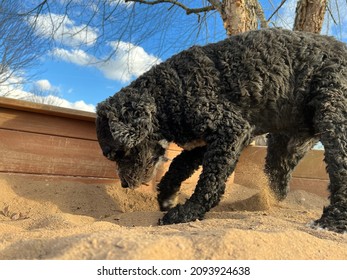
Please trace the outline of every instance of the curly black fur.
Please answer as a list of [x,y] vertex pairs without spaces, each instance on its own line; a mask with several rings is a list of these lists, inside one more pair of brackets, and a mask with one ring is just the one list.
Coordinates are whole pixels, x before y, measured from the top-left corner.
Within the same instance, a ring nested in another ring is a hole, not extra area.
[[[234,169],[242,149],[257,135],[269,133],[268,149],[265,170],[269,177],[271,186],[279,199],[284,199],[288,191],[288,183],[293,169],[313,144],[320,140],[325,148],[325,159],[330,179],[330,205],[324,209],[322,217],[315,222],[315,226],[338,232],[347,232],[347,47],[331,37],[279,29],[263,29],[238,35],[217,43],[204,46],[195,46],[174,56],[153,68],[116,94],[97,106],[97,131],[99,142],[106,157],[117,162],[123,187],[134,187],[147,180],[153,172],[155,164],[163,157],[166,142],[174,142],[186,148],[174,161],[158,186],[158,200],[162,210],[169,210],[161,220],[162,224],[181,223],[203,218],[205,213],[218,203],[225,189],[225,182]],[[182,181],[190,176],[202,163],[203,171],[192,196],[185,204],[174,206],[174,200]]]

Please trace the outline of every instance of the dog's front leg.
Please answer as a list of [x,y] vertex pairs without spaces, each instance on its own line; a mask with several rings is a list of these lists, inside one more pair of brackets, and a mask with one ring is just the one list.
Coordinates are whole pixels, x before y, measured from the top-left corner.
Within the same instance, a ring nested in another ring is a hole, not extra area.
[[176,199],[182,182],[190,177],[199,167],[202,163],[203,157],[206,151],[206,147],[201,147],[191,150],[186,150],[182,151],[179,155],[175,157],[170,165],[169,169],[163,177],[157,187],[158,193],[157,199],[160,207],[161,211],[166,211],[172,208],[177,204]]
[[241,126],[239,125],[236,132],[233,128],[224,130],[219,133],[206,138],[208,145],[203,160],[203,170],[193,194],[183,205],[180,204],[168,211],[159,223],[162,224],[169,224],[189,222],[199,219],[203,219],[205,213],[218,204],[224,192],[227,179],[234,169],[243,147],[249,143],[251,131],[248,125]]

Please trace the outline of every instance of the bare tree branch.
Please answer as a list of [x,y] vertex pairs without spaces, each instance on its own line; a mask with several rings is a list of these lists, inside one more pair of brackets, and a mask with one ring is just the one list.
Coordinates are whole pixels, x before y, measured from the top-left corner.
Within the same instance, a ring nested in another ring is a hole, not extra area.
[[48,0],[45,0],[43,1],[30,10],[24,13],[20,13],[17,15],[21,16],[28,15],[36,11],[37,16],[39,14],[40,14],[43,9],[44,6],[48,4]]
[[327,10],[330,16],[333,21],[334,24],[336,25],[340,24],[338,22],[335,18],[334,14],[333,14],[329,5],[327,5]]
[[[239,31],[267,27],[268,23],[284,6],[287,0],[275,1],[269,0],[202,0],[198,1],[178,0],[63,0],[56,1],[50,0],[23,1],[9,0],[0,0],[0,2],[19,2],[22,6],[21,12],[28,10],[24,15],[30,16],[32,22],[37,18],[37,24],[41,24],[42,20],[39,16],[43,15],[46,25],[49,25],[44,35],[45,39],[49,40],[47,33],[52,32],[50,39],[55,44],[66,45],[67,39],[81,38],[85,35],[93,33],[93,41],[81,40],[74,40],[81,45],[75,46],[87,52],[94,52],[97,57],[106,61],[117,55],[118,49],[109,46],[110,42],[118,41],[131,42],[138,46],[154,38],[157,44],[151,43],[151,51],[154,55],[163,56],[170,51],[179,51],[195,43],[206,43],[225,38],[225,34],[218,25],[224,24],[225,29],[236,30],[236,32],[227,32],[233,34],[238,33],[237,26],[242,25]],[[265,18],[263,8],[267,1],[271,4],[271,17]],[[182,11],[188,15],[193,14],[198,17],[197,23],[194,17],[182,17]],[[72,25],[79,28],[69,28],[67,22],[73,23]],[[41,26],[34,26],[38,32],[42,30]],[[46,23],[51,16],[50,25]],[[67,32],[62,35],[64,28]],[[308,1],[313,3],[318,1]],[[276,2],[276,7],[272,3]],[[230,3],[235,4],[230,7]],[[243,14],[239,11],[243,9]],[[336,21],[338,17],[332,19]]]
[[215,7],[216,10],[220,13],[222,13],[222,3],[218,0],[208,0],[209,4],[210,2],[212,6]]
[[287,0],[282,0],[282,2],[280,4],[270,16],[267,20],[268,23],[272,18],[275,14],[276,15],[281,8],[285,3]]
[[34,85],[29,91],[30,93],[27,95],[21,98],[20,99],[36,103],[49,105],[60,106],[62,105],[63,101],[60,97],[59,99],[59,94],[58,90],[54,89],[50,90],[46,90]]
[[34,30],[28,25],[27,17],[19,15],[20,6],[10,2],[11,1],[1,1],[0,4],[0,70],[0,95],[6,95],[11,88],[19,83],[25,83],[23,78],[26,68],[33,65],[43,49],[41,44],[42,42],[35,34]]
[[125,3],[132,2],[143,4],[152,5],[160,4],[165,3],[170,3],[175,6],[177,6],[185,10],[187,15],[192,14],[196,14],[205,13],[216,9],[215,6],[212,5],[204,7],[198,8],[190,8],[178,1],[174,0],[157,0],[153,1],[141,0],[125,0]]

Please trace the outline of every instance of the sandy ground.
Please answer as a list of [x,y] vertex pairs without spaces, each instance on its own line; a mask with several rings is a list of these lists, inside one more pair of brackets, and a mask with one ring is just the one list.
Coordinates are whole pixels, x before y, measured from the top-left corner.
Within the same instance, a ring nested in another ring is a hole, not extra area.
[[[328,202],[319,196],[302,191],[291,192],[284,202],[278,203],[273,201],[261,180],[255,180],[259,186],[242,186],[234,184],[228,186],[222,202],[207,215],[205,220],[182,224],[166,226],[157,226],[157,221],[163,214],[158,210],[154,192],[139,190],[133,191],[125,190],[118,186],[88,185],[78,182],[67,182],[50,179],[43,180],[38,178],[28,182],[18,176],[0,175],[0,259],[184,259],[347,259],[347,235],[312,229],[306,225],[311,221],[320,217],[323,206]],[[191,189],[187,185],[180,196],[183,202],[187,197]]]

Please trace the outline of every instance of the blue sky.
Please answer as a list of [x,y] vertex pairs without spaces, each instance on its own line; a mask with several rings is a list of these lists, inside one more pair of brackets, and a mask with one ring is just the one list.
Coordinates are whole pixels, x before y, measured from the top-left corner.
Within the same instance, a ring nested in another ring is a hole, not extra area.
[[76,65],[76,64],[58,59],[52,60],[48,57],[42,64],[41,66],[44,72],[38,77],[38,80],[47,80],[52,87],[58,88],[58,96],[67,99],[72,102],[83,100],[88,104],[95,104],[103,99],[119,90],[123,83],[112,79],[107,78],[104,74],[94,67],[88,66]]
[[[109,8],[115,7],[116,3],[120,12],[114,20],[113,25],[106,27],[106,32],[115,33],[114,37],[104,39],[102,43],[98,39],[102,32],[97,26],[97,18],[87,28],[88,13],[98,8],[92,6],[81,15],[78,6],[81,0],[73,0],[77,9],[63,18],[63,0],[57,0],[51,8],[50,17],[45,10],[37,19],[38,35],[44,37],[49,37],[54,27],[55,33],[54,42],[42,57],[35,67],[27,71],[34,75],[34,80],[18,90],[24,94],[30,94],[30,90],[35,87],[57,96],[57,105],[77,109],[93,111],[96,104],[116,92],[156,63],[163,61],[170,56],[196,43],[203,44],[225,38],[225,33],[220,17],[217,13],[210,15],[205,23],[201,25],[201,31],[198,35],[198,18],[194,15],[187,16],[183,10],[167,13],[168,4],[155,7],[140,7],[139,12],[147,13],[146,19],[142,13],[130,27],[125,28],[126,17],[133,12],[131,5],[126,6],[123,0],[109,0]],[[287,0],[281,9],[280,14],[272,19],[275,25],[291,28],[293,23],[296,0]],[[345,39],[345,33],[334,26],[333,21],[327,20],[322,33],[327,33],[335,35],[341,39]],[[281,0],[262,0],[262,4],[267,18],[279,4]],[[337,0],[344,8],[337,13],[333,6],[330,10],[335,11],[334,20],[338,19],[342,23],[347,21],[342,15],[347,15],[346,0]],[[113,56],[105,63],[104,59],[114,52]],[[200,4],[207,1],[187,1],[186,3],[192,2]],[[28,3],[34,4],[41,1],[34,0]],[[124,32],[123,36],[118,38],[115,36]],[[154,11],[151,18],[150,11]]]

